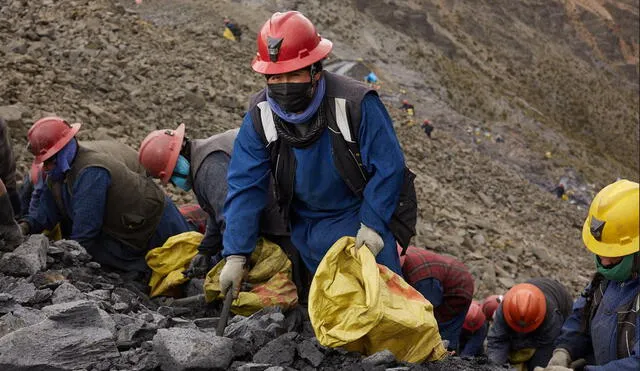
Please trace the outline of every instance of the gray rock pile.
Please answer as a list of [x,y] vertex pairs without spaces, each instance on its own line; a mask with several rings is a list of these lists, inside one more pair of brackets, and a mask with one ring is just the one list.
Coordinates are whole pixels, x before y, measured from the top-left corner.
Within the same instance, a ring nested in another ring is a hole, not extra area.
[[[82,246],[73,241],[59,241],[51,244],[44,235],[33,235],[13,252],[0,255],[0,369],[4,371],[51,370],[164,370],[168,371],[197,370],[311,370],[315,369],[384,370],[434,369],[434,364],[408,365],[399,363],[389,351],[381,352],[367,357],[340,349],[331,349],[318,344],[304,308],[298,308],[284,314],[277,308],[266,308],[248,317],[238,315],[231,318],[222,337],[216,334],[219,311],[217,303],[204,307],[179,307],[170,299],[149,299],[145,294],[144,283],[127,281],[126,275],[104,269],[92,261]],[[472,369],[490,369],[477,361],[450,359],[439,363],[437,370],[448,370],[448,363],[466,362],[466,367]]]

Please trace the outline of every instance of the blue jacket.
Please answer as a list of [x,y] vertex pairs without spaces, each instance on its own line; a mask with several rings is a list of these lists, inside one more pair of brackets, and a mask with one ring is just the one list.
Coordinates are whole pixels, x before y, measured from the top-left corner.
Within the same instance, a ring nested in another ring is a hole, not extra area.
[[[342,236],[355,236],[361,222],[377,231],[383,238],[385,246],[377,257],[378,262],[401,274],[395,240],[387,225],[396,206],[403,180],[404,158],[390,118],[380,99],[374,95],[368,95],[363,99],[359,141],[363,164],[372,175],[364,191],[364,198],[360,199],[352,193],[342,179],[333,163],[331,141],[327,130],[316,142],[305,148],[294,148],[293,152],[297,163],[291,217],[291,238],[309,270],[313,273],[329,248]],[[224,256],[239,254],[248,255],[254,250],[259,228],[259,217],[266,204],[271,168],[269,153],[261,139],[254,129],[251,117],[246,114],[234,146],[233,155],[229,165],[228,182],[229,189],[224,212],[227,228],[223,236]]]
[[[62,196],[65,208],[72,224],[71,234],[68,238],[80,242],[83,246],[98,242],[101,237],[101,233],[107,197],[107,190],[111,182],[111,177],[106,169],[95,167],[90,167],[80,173],[73,187],[73,197],[69,193],[67,187],[62,187]],[[165,206],[162,217],[148,244],[148,248],[159,247],[170,237],[190,230],[189,226],[170,199],[165,197]],[[39,233],[46,229],[52,229],[58,223],[62,221],[63,217],[57,206],[53,195],[48,187],[43,187],[41,193],[37,210],[26,218],[29,224],[32,233]]]
[[573,359],[594,357],[596,366],[588,366],[584,369],[591,371],[613,371],[640,370],[640,314],[636,315],[635,330],[627,339],[632,350],[628,357],[617,359],[617,341],[618,337],[617,328],[619,308],[627,305],[636,298],[640,289],[640,277],[622,282],[610,281],[607,286],[604,295],[590,324],[588,331],[583,333],[581,323],[584,314],[583,310],[586,301],[584,297],[580,297],[575,301],[572,314],[565,322],[557,342],[557,347],[567,349]]

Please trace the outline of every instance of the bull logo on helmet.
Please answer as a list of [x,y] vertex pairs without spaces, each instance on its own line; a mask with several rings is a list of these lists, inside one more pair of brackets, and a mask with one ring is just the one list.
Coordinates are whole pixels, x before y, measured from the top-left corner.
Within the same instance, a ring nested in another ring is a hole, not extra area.
[[601,221],[593,216],[591,218],[590,228],[590,232],[594,238],[598,241],[601,241],[603,229],[606,223],[605,221]]
[[268,48],[268,52],[271,62],[277,62],[277,61],[280,51],[281,46],[284,38],[276,38],[268,37],[267,40]]

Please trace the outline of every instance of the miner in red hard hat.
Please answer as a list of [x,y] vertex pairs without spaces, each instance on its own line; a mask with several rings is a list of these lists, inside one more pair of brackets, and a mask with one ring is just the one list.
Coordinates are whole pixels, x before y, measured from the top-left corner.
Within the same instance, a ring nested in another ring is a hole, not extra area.
[[458,352],[461,357],[474,357],[484,354],[484,344],[489,328],[489,323],[483,311],[480,303],[474,300],[471,304],[467,312],[462,329],[458,346],[459,351]]
[[[275,176],[275,195],[291,229],[291,239],[312,274],[330,247],[343,236],[356,236],[356,250],[366,245],[378,262],[401,274],[395,243],[396,238],[406,245],[415,231],[415,202],[399,203],[406,173],[404,157],[387,111],[376,92],[361,82],[324,71],[322,62],[332,50],[332,42],[320,36],[312,22],[299,12],[274,13],[262,26],[257,36],[257,53],[251,64],[254,71],[264,76],[266,85],[251,101],[236,140],[228,172],[228,193],[224,212],[226,228],[223,238],[225,265],[220,277],[221,289],[226,292],[231,286],[236,294],[240,287],[247,258],[255,248],[259,229],[259,217],[266,204],[270,177]],[[408,219],[396,224],[391,222],[394,213]],[[398,213],[398,205],[408,206],[409,211]],[[416,198],[411,177],[408,184]]]
[[555,340],[560,334],[564,322],[570,314],[572,305],[572,299],[566,288],[558,281],[548,278],[533,278],[524,283],[517,284],[507,292],[494,315],[494,324],[490,329],[487,338],[487,355],[490,362],[501,365],[508,362],[514,365],[519,365],[531,371],[538,366],[546,366],[552,355]]
[[47,183],[39,196],[37,209],[25,216],[23,233],[39,233],[46,229],[51,230],[59,222],[63,227],[63,237],[78,241],[98,263],[122,270],[147,273],[148,269],[145,260],[145,253],[151,248],[161,246],[170,237],[190,230],[189,226],[171,200],[142,170],[138,163],[136,151],[117,141],[80,142],[75,138],[81,124],[71,124],[59,117],[45,117],[35,122],[28,132],[28,146],[35,158],[36,164],[42,163]]

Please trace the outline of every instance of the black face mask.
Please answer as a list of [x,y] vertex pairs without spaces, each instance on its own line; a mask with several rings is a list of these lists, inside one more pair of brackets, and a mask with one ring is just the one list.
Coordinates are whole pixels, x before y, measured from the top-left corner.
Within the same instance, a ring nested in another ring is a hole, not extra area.
[[286,83],[268,84],[268,96],[272,99],[286,112],[295,113],[303,111],[308,107],[312,100],[312,82],[306,83]]

